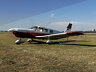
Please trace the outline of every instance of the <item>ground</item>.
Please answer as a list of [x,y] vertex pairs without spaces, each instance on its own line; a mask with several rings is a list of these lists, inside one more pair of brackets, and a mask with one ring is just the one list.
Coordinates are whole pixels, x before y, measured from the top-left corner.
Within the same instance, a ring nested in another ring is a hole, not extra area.
[[19,38],[17,38],[11,33],[6,33],[8,32],[3,33],[3,32],[1,33],[0,34],[0,72],[96,72],[96,34],[94,33],[89,33],[83,36],[80,36],[70,37],[68,41],[67,41],[66,37],[65,39],[60,39],[62,46],[58,41],[53,44],[49,44],[38,42],[26,43],[28,42],[22,43],[24,44],[16,45],[14,42]]

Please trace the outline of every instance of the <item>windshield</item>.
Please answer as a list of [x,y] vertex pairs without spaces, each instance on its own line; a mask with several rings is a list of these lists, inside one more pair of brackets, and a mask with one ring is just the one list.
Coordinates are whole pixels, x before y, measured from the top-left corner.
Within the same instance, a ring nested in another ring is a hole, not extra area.
[[36,31],[38,27],[36,26],[30,28],[28,29],[32,29]]

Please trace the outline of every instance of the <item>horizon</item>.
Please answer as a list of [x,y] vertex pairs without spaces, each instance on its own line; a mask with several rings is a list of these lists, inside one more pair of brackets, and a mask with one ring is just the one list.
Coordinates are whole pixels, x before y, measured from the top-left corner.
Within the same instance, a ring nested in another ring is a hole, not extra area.
[[37,25],[47,27],[53,29],[61,30],[63,31],[65,29],[69,22],[71,22],[73,25],[72,29],[73,31],[75,30],[82,31],[80,30],[84,31],[88,31],[94,29],[96,29],[96,7],[95,9],[96,5],[96,0],[71,0],[73,1],[67,0],[46,0],[48,1],[42,0],[39,1],[35,0],[27,0],[29,1],[23,0],[13,0],[15,1],[11,0],[7,1],[8,0],[1,0],[0,5],[1,10],[0,15],[0,30],[9,30],[7,29],[17,27],[22,28],[22,27],[24,28],[28,28],[32,26]]

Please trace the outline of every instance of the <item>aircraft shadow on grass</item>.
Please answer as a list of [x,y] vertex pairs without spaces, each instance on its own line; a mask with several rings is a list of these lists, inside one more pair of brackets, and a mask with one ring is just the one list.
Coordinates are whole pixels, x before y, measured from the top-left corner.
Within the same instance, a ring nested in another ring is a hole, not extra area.
[[84,44],[63,44],[66,45],[70,45],[79,46],[83,46],[92,47],[96,47],[96,45],[92,45]]
[[[56,41],[50,44],[51,45],[57,44],[64,45],[68,45],[81,46],[94,47],[96,47],[96,45],[83,44],[79,44],[79,43],[77,45],[77,42],[88,42],[90,41],[84,41],[78,40],[80,41],[74,40],[71,40],[67,41],[59,41],[61,42]],[[34,43],[31,44],[46,44],[46,42],[34,40]],[[73,42],[73,44],[68,44],[71,42]],[[75,45],[74,43],[75,41]]]
[[[31,44],[46,44],[46,42],[42,41],[33,40],[34,43]],[[75,40],[71,40],[69,41],[60,41],[60,43],[63,43],[61,44],[71,42],[75,42]],[[59,44],[59,42],[57,41],[55,41],[53,42],[48,44]]]

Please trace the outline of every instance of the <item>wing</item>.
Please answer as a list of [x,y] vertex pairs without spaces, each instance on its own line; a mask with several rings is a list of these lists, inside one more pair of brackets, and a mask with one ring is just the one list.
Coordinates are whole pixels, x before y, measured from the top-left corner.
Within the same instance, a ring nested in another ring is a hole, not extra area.
[[41,36],[37,36],[34,38],[41,39],[47,39],[48,41],[48,39],[52,40],[56,39],[65,38],[69,36],[65,33],[57,33],[59,34],[54,34]]
[[41,39],[50,39],[51,40],[64,38],[71,36],[74,36],[83,35],[83,33],[79,31],[71,31],[73,32],[62,33],[54,34],[41,36],[37,36],[34,38]]

